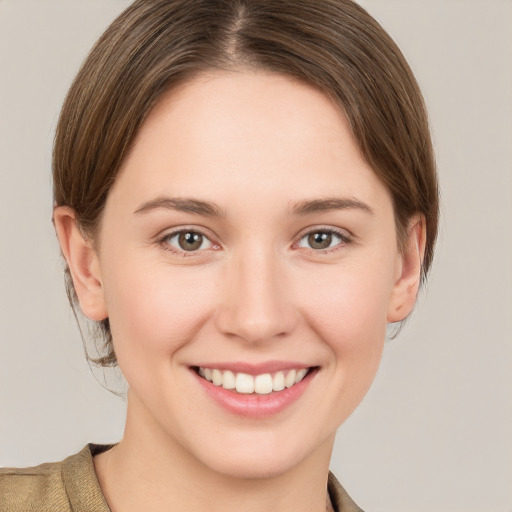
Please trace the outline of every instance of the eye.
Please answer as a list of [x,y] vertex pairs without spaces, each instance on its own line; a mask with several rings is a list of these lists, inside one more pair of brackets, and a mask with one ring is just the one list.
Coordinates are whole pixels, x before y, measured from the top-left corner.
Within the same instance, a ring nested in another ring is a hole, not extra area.
[[350,242],[350,237],[340,232],[330,229],[321,229],[309,232],[302,237],[298,242],[298,246],[303,248],[312,249],[319,252],[335,248],[337,245],[346,244]]
[[205,235],[197,231],[189,230],[183,230],[165,235],[160,241],[164,248],[173,252],[195,252],[211,248],[215,246]]

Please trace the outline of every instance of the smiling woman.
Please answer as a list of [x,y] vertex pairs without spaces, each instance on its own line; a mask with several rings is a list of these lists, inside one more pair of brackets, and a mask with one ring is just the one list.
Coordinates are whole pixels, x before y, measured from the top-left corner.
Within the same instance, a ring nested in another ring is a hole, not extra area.
[[[110,190],[94,247],[82,238],[73,213],[68,207],[56,208],[55,220],[82,309],[89,318],[100,321],[108,316],[118,362],[130,386],[126,435],[114,453],[97,457],[101,480],[101,460],[118,460],[121,472],[124,447],[144,441],[145,453],[153,460],[163,441],[150,436],[153,455],[146,432],[150,425],[173,441],[174,463],[178,448],[187,454],[187,461],[232,477],[257,478],[281,475],[307,462],[322,444],[324,460],[328,460],[334,431],[356,406],[369,387],[380,359],[387,321],[401,320],[412,308],[417,290],[424,239],[421,216],[411,218],[407,245],[401,252],[396,239],[392,200],[384,185],[361,157],[344,117],[320,91],[284,76],[258,71],[209,72],[165,94],[145,121]],[[325,202],[335,190],[347,197]],[[197,209],[198,201],[212,205]]]
[[359,509],[328,471],[336,430],[360,403],[377,372],[388,323],[401,322],[412,311],[420,282],[430,266],[437,229],[437,183],[426,114],[418,87],[400,52],[379,25],[364,10],[349,0],[310,1],[254,0],[140,0],[131,5],[103,35],[84,64],[67,97],[57,129],[54,154],[54,222],[68,269],[68,289],[76,308],[103,327],[105,350],[99,364],[118,364],[129,386],[125,436],[115,447],[91,445],[62,463],[25,470],[4,470],[0,482],[2,510],[77,510],[120,511],[203,510],[354,511]]

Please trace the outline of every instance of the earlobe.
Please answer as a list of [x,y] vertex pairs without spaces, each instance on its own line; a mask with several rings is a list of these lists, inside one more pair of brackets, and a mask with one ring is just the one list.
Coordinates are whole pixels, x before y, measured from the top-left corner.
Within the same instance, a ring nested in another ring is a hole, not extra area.
[[426,236],[426,223],[423,215],[415,215],[410,221],[408,226],[406,242],[399,256],[399,261],[397,267],[397,275],[392,292],[388,310],[388,323],[399,322],[405,319],[413,309],[421,280],[421,274],[425,248]]
[[64,206],[54,208],[53,219],[62,253],[68,265],[82,312],[90,319],[96,321],[104,320],[108,316],[104,296],[98,257],[91,241],[85,237],[78,225],[74,210]]

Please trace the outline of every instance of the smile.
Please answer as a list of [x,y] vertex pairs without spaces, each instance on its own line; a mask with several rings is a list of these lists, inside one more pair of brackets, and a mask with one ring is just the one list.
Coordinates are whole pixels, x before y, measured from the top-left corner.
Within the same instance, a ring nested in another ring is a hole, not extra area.
[[284,371],[280,371],[273,373],[265,373],[257,375],[252,375],[245,373],[235,373],[229,370],[224,370],[200,367],[196,371],[201,377],[219,387],[241,394],[251,394],[266,395],[284,390],[286,388],[291,388],[302,381],[309,372],[309,368],[301,368]]
[[320,371],[320,366],[306,367],[300,364],[293,364],[276,361],[268,361],[262,364],[232,363],[223,363],[190,367],[197,382],[204,391],[214,402],[229,413],[257,420],[271,417],[286,410],[299,400],[310,387]]

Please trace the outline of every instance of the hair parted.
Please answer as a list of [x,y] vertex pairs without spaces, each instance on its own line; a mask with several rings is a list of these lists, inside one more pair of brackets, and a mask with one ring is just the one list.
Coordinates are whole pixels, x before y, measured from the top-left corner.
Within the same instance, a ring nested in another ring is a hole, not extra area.
[[[438,222],[438,189],[435,162],[424,101],[416,81],[403,55],[381,26],[359,5],[349,0],[136,0],[114,21],[98,41],[83,64],[66,97],[56,131],[53,156],[54,205],[72,207],[82,231],[93,240],[98,229],[109,190],[142,124],[163,94],[179,84],[210,70],[261,69],[288,75],[317,87],[332,99],[345,113],[362,154],[392,195],[399,244],[404,240],[409,219],[416,213],[425,215],[427,238],[422,272],[424,278],[432,262]],[[101,357],[91,360],[102,367],[117,364],[107,318],[98,325],[104,344]],[[65,285],[73,308],[79,307],[68,268]]]

